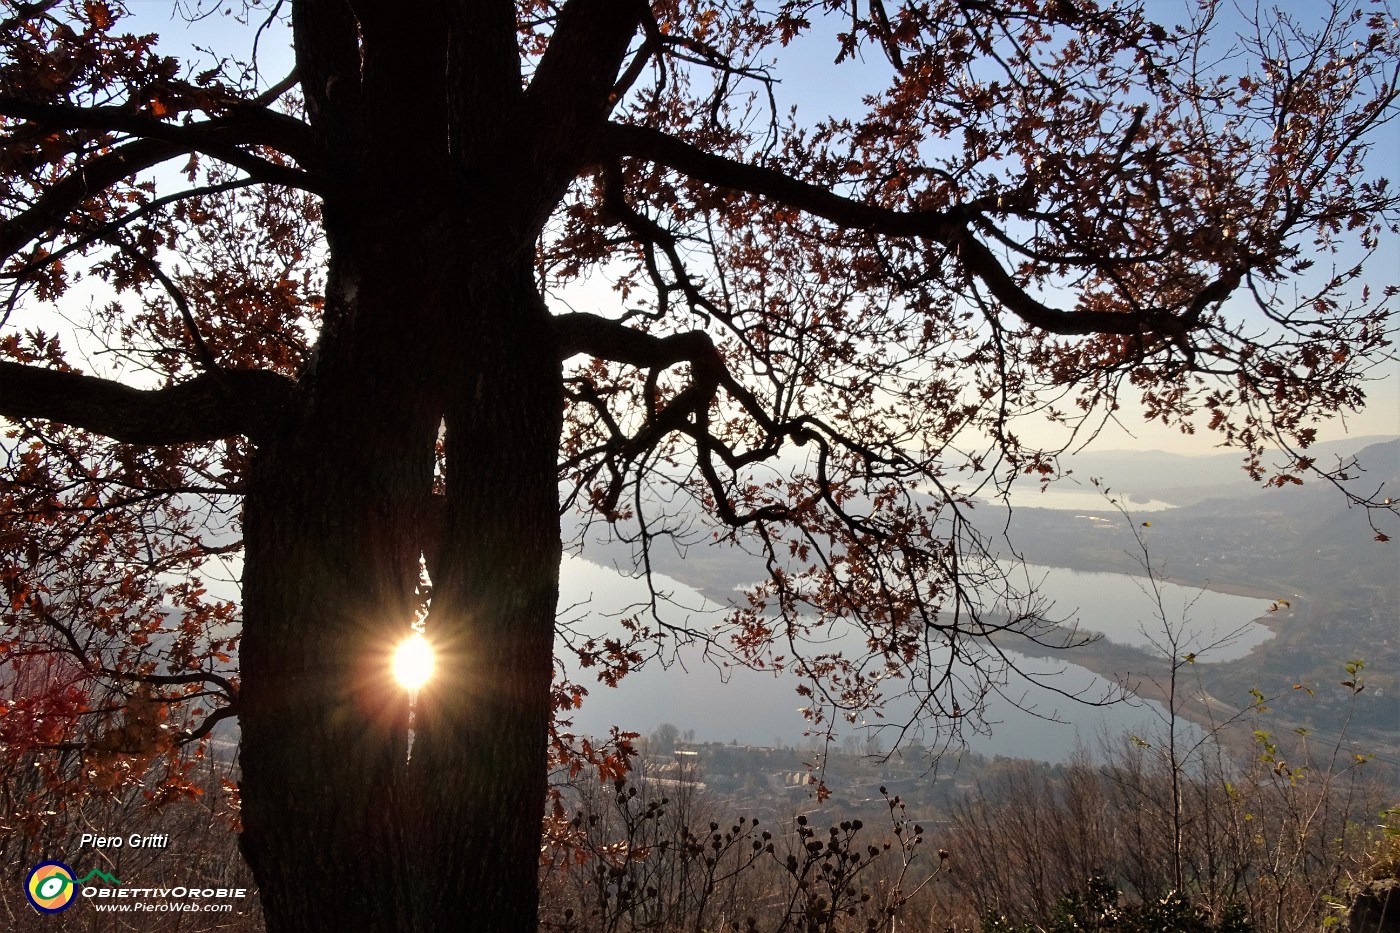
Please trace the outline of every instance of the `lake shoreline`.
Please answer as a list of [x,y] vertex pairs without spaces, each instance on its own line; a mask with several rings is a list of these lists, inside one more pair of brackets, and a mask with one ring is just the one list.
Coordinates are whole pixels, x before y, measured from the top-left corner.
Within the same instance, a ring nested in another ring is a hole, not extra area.
[[[673,703],[674,695],[713,695],[704,680],[668,677],[664,685],[653,674],[638,671],[636,679],[629,678],[620,697],[606,690],[591,698],[591,713],[575,724],[592,729],[604,720],[646,732],[663,720],[710,735],[742,734],[745,741],[769,741],[774,734],[790,738],[798,723],[776,712],[755,717],[755,706],[778,708],[798,705],[786,695],[749,682],[735,672],[736,679],[746,682],[744,690],[702,713],[691,706]],[[1148,649],[1108,637],[1077,651],[1055,651],[1009,635],[992,639],[1002,648],[1028,658],[1038,656],[1079,670],[1086,686],[1092,677],[1105,690],[1129,682],[1142,702],[1152,701],[1157,711],[1129,713],[1126,704],[1107,716],[1114,735],[1139,731],[1144,718],[1154,723],[1165,714],[1165,692],[1153,686],[1150,679],[1166,683],[1167,663]],[[1130,609],[1127,600],[1140,598],[1138,591],[1143,575],[1117,571],[1036,564],[1030,566],[1031,584],[1044,583],[1059,606],[1066,610],[1082,596],[1085,601],[1074,609],[1083,622],[1080,635],[1090,632],[1089,620],[1102,621],[1106,609],[1118,618],[1117,633],[1121,639],[1137,617],[1152,619],[1153,610],[1149,605]],[[1178,579],[1158,578],[1167,595],[1166,611],[1171,619],[1182,601],[1193,601],[1199,588],[1221,595],[1224,605],[1207,600],[1197,607],[1197,615],[1219,629],[1229,629],[1249,615],[1264,621],[1272,587],[1225,583],[1204,587]],[[1063,760],[1069,739],[1051,738],[1043,728],[1029,732],[1010,710],[993,710],[993,717],[1011,720],[985,748],[975,742],[973,747],[988,754],[1018,755],[1039,760]],[[606,595],[604,582],[613,580],[615,572],[584,557],[565,576],[575,590],[567,598],[595,597],[591,609],[595,612],[634,598]],[[1209,729],[1211,708],[1205,701],[1178,694],[1178,713],[1183,724],[1192,722]],[[709,580],[668,578],[680,592],[693,588],[700,596]],[[1074,580],[1066,573],[1059,580],[1040,581],[1041,574],[1052,571],[1058,575],[1066,571],[1104,575],[1100,578]],[[1070,707],[1058,710],[1072,721],[1095,719]],[[1278,633],[1264,624],[1252,634],[1272,642]],[[1068,630],[1040,631],[1052,643],[1063,640]],[[1056,698],[1031,696],[1029,702],[1055,704]],[[1252,600],[1229,608],[1231,598]],[[886,715],[899,715],[898,704],[885,710]],[[1254,645],[1239,656],[1249,657],[1260,646]],[[1215,708],[1216,721],[1230,715]],[[1194,678],[1189,678],[1195,693],[1207,688],[1194,686]],[[1099,727],[1087,726],[1085,735]],[[722,594],[733,599],[732,590]]]
[[[1167,659],[1139,646],[1117,641],[1104,634],[1100,640],[1082,647],[1061,651],[1050,649],[1034,652],[1034,656],[1062,659],[1128,691],[1138,700],[1158,704],[1165,712],[1171,709],[1170,668]],[[1238,735],[1235,728],[1245,712],[1210,695],[1191,673],[1192,665],[1181,667],[1176,690],[1176,717],[1208,732],[1215,733],[1237,752],[1249,752],[1249,735]],[[1212,660],[1204,655],[1199,662],[1204,669],[1255,657],[1281,643],[1284,622],[1296,620],[1296,612],[1309,603],[1306,594],[1294,593],[1288,612],[1265,611],[1253,619],[1241,620],[1241,624],[1259,624],[1272,634],[1239,658]],[[1178,587],[1264,601],[1277,605],[1277,589],[1264,584],[1214,581],[1203,583],[1174,575],[1159,575],[1157,581]],[[1035,564],[1076,573],[1130,576],[1145,580],[1146,574],[1107,570],[1087,570],[1063,565]],[[1052,634],[1062,638],[1072,633],[1069,626],[1056,626]],[[1025,645],[1016,644],[1014,650],[1027,654]],[[1100,634],[1084,625],[1079,631]]]

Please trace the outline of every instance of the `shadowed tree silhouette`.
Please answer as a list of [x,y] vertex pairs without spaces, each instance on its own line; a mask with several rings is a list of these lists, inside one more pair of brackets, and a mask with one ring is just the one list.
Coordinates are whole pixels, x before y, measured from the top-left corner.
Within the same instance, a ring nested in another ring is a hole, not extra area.
[[[1365,373],[1388,353],[1387,289],[1366,289],[1356,257],[1376,248],[1396,201],[1365,163],[1376,130],[1394,116],[1396,29],[1387,11],[1342,3],[1307,24],[1285,16],[1223,34],[1210,7],[1184,26],[1160,27],[1133,4],[1027,0],[769,4],[623,0],[427,2],[406,10],[377,0],[302,0],[245,8],[253,57],[172,56],[115,1],[37,0],[0,13],[0,255],[7,292],[0,346],[0,413],[12,423],[1,495],[5,754],[39,756],[54,788],[120,787],[153,769],[162,794],[179,794],[191,749],[235,713],[241,729],[242,849],[258,881],[269,930],[535,930],[541,809],[549,754],[616,766],[617,747],[575,743],[550,723],[586,691],[554,673],[562,512],[634,542],[642,570],[662,543],[719,540],[752,554],[762,577],[720,631],[692,631],[643,612],[606,636],[562,635],[581,663],[612,683],[673,637],[703,637],[740,662],[800,670],[817,724],[906,692],[927,728],[957,734],[1014,661],[985,636],[1047,631],[969,522],[970,494],[1020,476],[1053,477],[1055,456],[1021,437],[1020,415],[1047,415],[1079,438],[1132,402],[1151,420],[1219,433],[1260,479],[1284,484],[1315,467],[1306,453],[1320,419],[1360,406]],[[806,123],[776,106],[780,65],[802,51],[871,83],[859,112]],[[438,675],[417,694],[410,760],[408,699],[387,675],[391,649],[417,618],[438,652]],[[242,559],[237,603],[213,598],[199,582],[211,560]],[[289,28],[296,70],[268,84],[256,55]],[[1297,454],[1274,476],[1260,458],[1274,444]],[[831,648],[834,626],[859,631],[857,652]],[[565,289],[585,279],[613,284],[607,299]],[[56,306],[73,328],[37,322]]]

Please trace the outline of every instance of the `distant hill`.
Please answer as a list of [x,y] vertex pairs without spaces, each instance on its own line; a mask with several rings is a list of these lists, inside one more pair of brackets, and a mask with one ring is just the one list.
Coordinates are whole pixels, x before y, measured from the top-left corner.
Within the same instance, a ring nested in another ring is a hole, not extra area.
[[[1267,487],[1249,481],[1212,483],[1224,471],[1233,469],[1234,455],[1196,458],[1161,452],[1124,452],[1104,455],[1095,465],[1105,467],[1102,477],[1114,492],[1178,503],[1178,508],[1151,513],[1153,558],[1169,564],[1174,574],[1194,579],[1238,583],[1290,580],[1321,589],[1394,580],[1398,565],[1396,548],[1400,546],[1400,515],[1349,505],[1344,491],[1361,497],[1386,496],[1400,499],[1400,439],[1385,439],[1360,449],[1322,444],[1316,457],[1355,456],[1357,466],[1348,470],[1349,479],[1337,485],[1318,478],[1305,478],[1302,486]],[[1034,561],[1083,569],[1132,569],[1130,540],[1093,533],[1093,524],[1067,519],[1068,511],[1040,508],[1016,508],[1011,523],[1012,537]],[[1164,486],[1169,477],[1185,492],[1177,496]],[[1095,509],[1081,505],[1083,512],[1108,510],[1106,503]],[[1378,544],[1377,532],[1394,540]]]
[[[1313,565],[1318,554],[1328,554],[1326,573],[1335,585],[1338,577],[1356,580],[1392,580],[1400,564],[1395,549],[1400,546],[1400,520],[1394,513],[1374,513],[1368,517],[1365,509],[1347,504],[1342,491],[1328,482],[1314,481],[1298,486],[1262,490],[1246,497],[1214,497],[1179,510],[1180,521],[1205,525],[1227,516],[1233,523],[1290,532],[1294,543],[1295,573],[1305,577],[1315,576],[1321,568]],[[1373,444],[1355,454],[1359,469],[1352,472],[1354,477],[1341,486],[1356,495],[1371,496],[1379,491],[1400,501],[1400,439]],[[1378,531],[1393,539],[1388,545],[1379,546],[1374,538]]]
[[[1104,542],[1101,537],[1065,525],[1067,514],[1111,510],[1111,505],[1090,490],[1089,478],[1099,477],[1118,495],[1130,495],[1128,506],[1150,499],[1177,505],[1155,523],[1184,536],[1173,541],[1173,533],[1159,529],[1155,546],[1172,555],[1177,568],[1194,564],[1202,533],[1211,536],[1214,548],[1232,553],[1240,561],[1235,582],[1245,583],[1256,573],[1308,577],[1337,573],[1309,565],[1309,556],[1325,550],[1344,576],[1395,571],[1395,547],[1400,547],[1400,519],[1393,513],[1370,516],[1378,527],[1370,529],[1364,509],[1350,507],[1337,486],[1317,478],[1305,479],[1304,485],[1273,489],[1247,479],[1237,452],[1197,457],[1164,451],[1110,451],[1075,455],[1072,479],[1051,487],[1076,491],[1058,507],[1040,507],[1034,495],[1014,509],[1013,539],[1039,562],[1088,570],[1123,570],[1125,541]],[[691,584],[719,603],[728,601],[738,587],[756,581],[763,573],[761,563],[736,548],[710,545],[706,534],[692,534],[690,547],[663,536],[652,552],[652,568]],[[1400,438],[1364,437],[1315,445],[1310,452],[1324,466],[1355,456],[1358,466],[1344,486],[1355,494],[1369,496],[1381,489],[1400,500]],[[584,553],[589,559],[630,573],[636,562],[634,545],[592,536]],[[997,505],[978,509],[972,517],[987,535],[998,537],[1006,517]],[[696,529],[705,527],[699,515],[673,516],[676,527]],[[1376,530],[1396,540],[1392,547],[1375,547]],[[1033,482],[1021,484],[1033,492]]]
[[[1065,458],[1063,462],[1081,482],[1096,477],[1114,488],[1128,492],[1138,499],[1155,499],[1183,506],[1220,498],[1244,498],[1264,491],[1244,473],[1244,456],[1238,451],[1202,456],[1163,451],[1089,451]],[[1400,458],[1400,438],[1382,435],[1351,438],[1317,444],[1308,451],[1322,466],[1333,466],[1353,456],[1357,457],[1367,483],[1373,475],[1394,478]],[[1283,463],[1285,457],[1280,454],[1265,459],[1265,466]]]

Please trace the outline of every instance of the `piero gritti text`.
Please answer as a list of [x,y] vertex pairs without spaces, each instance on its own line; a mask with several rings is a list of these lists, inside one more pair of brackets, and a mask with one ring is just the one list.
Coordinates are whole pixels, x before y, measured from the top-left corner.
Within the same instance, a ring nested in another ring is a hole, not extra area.
[[164,849],[169,846],[169,833],[145,834],[134,833],[124,837],[119,835],[102,835],[84,832],[79,839],[79,847],[106,848],[117,849],[121,848],[142,849]]

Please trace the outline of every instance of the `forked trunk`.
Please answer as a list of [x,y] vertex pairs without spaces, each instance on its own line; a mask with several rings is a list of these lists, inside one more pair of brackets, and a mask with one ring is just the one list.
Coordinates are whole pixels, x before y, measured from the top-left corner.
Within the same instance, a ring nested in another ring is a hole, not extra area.
[[[447,513],[427,630],[443,657],[443,676],[434,680],[419,698],[416,741],[409,774],[422,837],[410,841],[427,861],[432,882],[421,894],[429,913],[485,933],[535,932],[537,911],[537,876],[546,785],[554,632],[561,555],[557,460],[563,413],[561,368],[543,303],[535,292],[530,251],[517,264],[486,272],[470,284],[468,305],[486,311],[456,320],[464,353],[456,370],[445,418]],[[447,927],[423,923],[424,931]]]
[[[328,323],[317,366],[277,442],[261,451],[246,506],[245,631],[241,652],[243,850],[257,878],[269,931],[534,931],[560,543],[555,463],[562,413],[560,370],[527,255],[517,261],[478,262],[417,289],[408,275],[381,283],[360,277],[343,312],[357,319],[342,339]],[[427,635],[438,651],[438,676],[419,694],[410,761],[407,695],[388,675],[391,648],[409,632],[433,474],[434,444],[446,423],[447,499]]]

